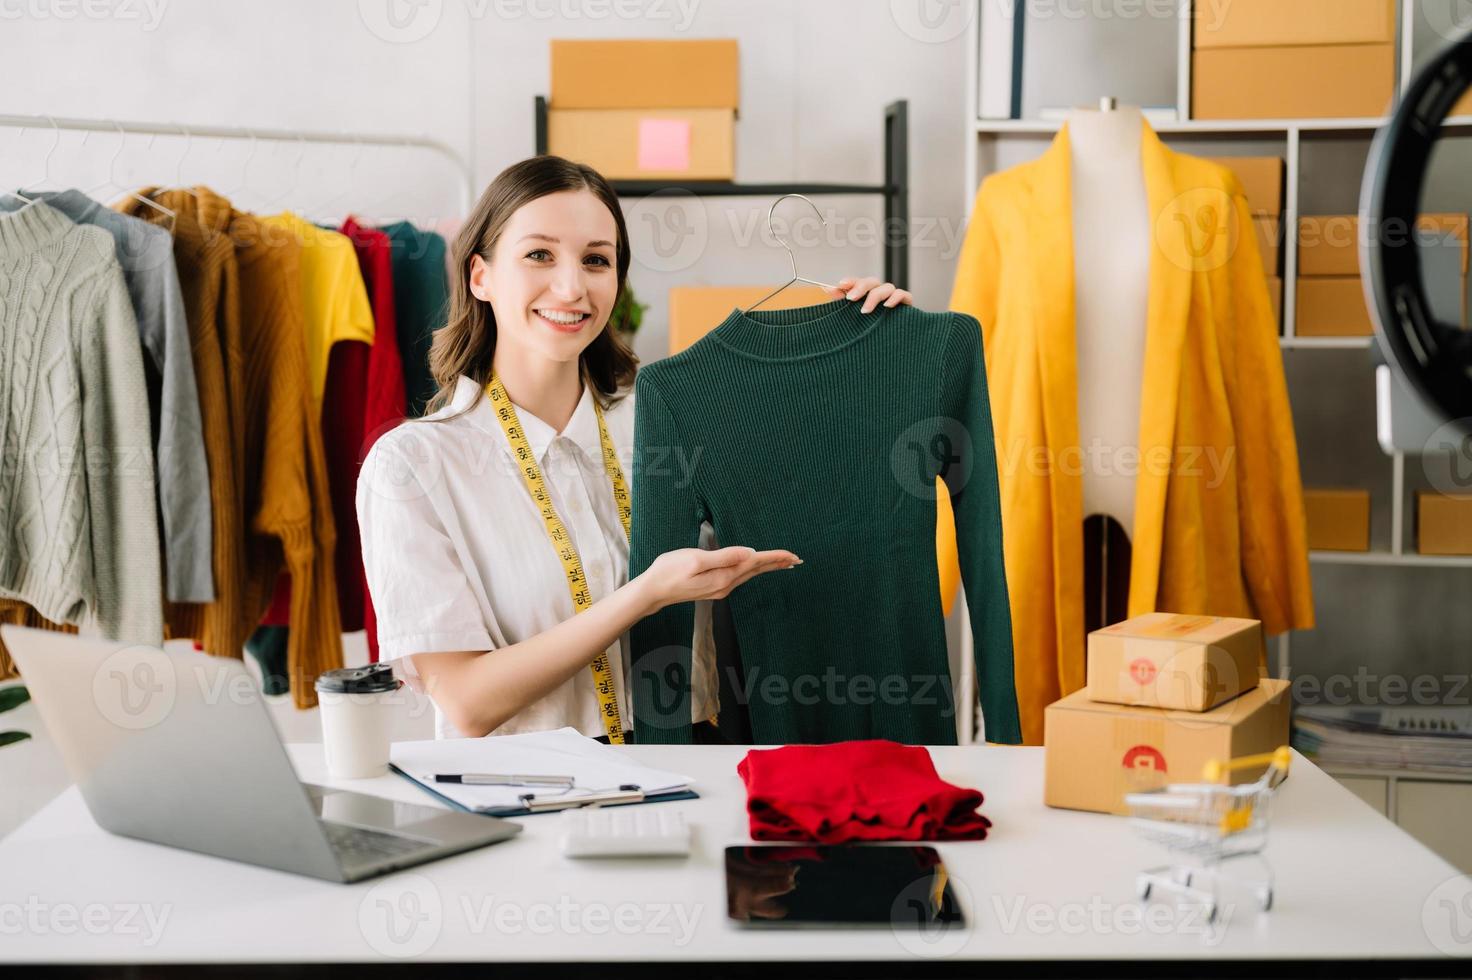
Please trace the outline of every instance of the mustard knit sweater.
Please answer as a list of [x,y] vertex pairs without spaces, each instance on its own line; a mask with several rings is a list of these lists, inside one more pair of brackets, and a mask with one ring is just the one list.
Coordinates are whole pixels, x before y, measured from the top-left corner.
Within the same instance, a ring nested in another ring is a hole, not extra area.
[[[268,607],[278,575],[284,565],[293,580],[288,672],[295,705],[308,708],[317,702],[313,682],[319,673],[342,665],[341,635],[333,560],[335,535],[319,424],[310,391],[298,241],[267,228],[204,186],[190,190],[140,191],[174,212],[175,256],[190,322],[210,478],[214,522],[216,602],[205,604],[171,604],[167,619],[172,636],[194,636],[211,653],[240,657],[247,637]],[[168,226],[170,219],[136,200],[118,205],[126,213]]]

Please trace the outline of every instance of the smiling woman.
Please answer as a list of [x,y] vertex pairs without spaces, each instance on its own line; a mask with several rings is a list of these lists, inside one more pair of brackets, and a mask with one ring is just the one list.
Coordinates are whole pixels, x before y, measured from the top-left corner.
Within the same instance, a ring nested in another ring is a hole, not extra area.
[[[629,241],[618,199],[607,181],[591,167],[544,155],[508,167],[484,192],[453,246],[454,269],[448,321],[435,335],[429,361],[438,389],[425,419],[403,424],[376,442],[363,467],[357,496],[365,569],[378,616],[380,655],[394,660],[409,683],[431,694],[441,738],[569,727],[620,743],[630,734],[627,631],[635,622],[670,604],[721,598],[755,575],[800,564],[792,552],[741,547],[679,549],[662,555],[642,574],[629,580],[630,482],[623,468],[632,455],[636,361],[609,324],[631,264]],[[713,740],[716,687],[708,617],[697,616],[691,684],[696,736]],[[907,293],[873,280],[853,283],[847,298],[892,306],[910,300]]]

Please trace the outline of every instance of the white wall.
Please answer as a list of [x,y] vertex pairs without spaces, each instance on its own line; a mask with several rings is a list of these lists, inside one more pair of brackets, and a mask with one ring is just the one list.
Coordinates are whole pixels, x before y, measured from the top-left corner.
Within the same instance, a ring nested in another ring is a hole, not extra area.
[[[898,98],[910,99],[913,247],[910,284],[924,307],[945,307],[968,201],[961,196],[966,23],[974,14],[971,0],[253,0],[0,0],[0,87],[6,112],[245,126],[428,135],[446,141],[473,163],[476,194],[501,168],[534,152],[532,96],[548,92],[548,39],[564,37],[737,37],[741,47],[741,110],[737,128],[737,173],[740,180],[882,181],[882,106]],[[66,133],[48,166],[43,163],[51,132],[0,130],[0,185],[78,186],[110,201],[121,188],[150,183],[205,182],[246,208],[264,211],[290,207],[314,217],[339,217],[347,210],[369,216],[431,219],[460,212],[454,170],[419,151],[257,144],[197,140],[186,150],[183,139],[131,137],[113,164],[116,135]],[[761,233],[768,200],[711,199],[674,205],[626,205],[634,249],[633,283],[651,310],[636,347],[646,361],[665,351],[665,292],[674,284],[779,282],[788,275],[785,254]],[[831,227],[822,237],[810,216],[797,230],[812,244],[799,252],[803,274],[831,281],[845,274],[881,275],[881,200],[875,196],[818,198]],[[800,219],[801,202],[787,202],[781,213]],[[672,250],[679,227],[695,231]]]

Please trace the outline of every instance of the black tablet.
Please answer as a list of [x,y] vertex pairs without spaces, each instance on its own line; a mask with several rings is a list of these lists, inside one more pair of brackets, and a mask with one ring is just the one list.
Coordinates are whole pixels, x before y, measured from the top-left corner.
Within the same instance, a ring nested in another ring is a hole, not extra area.
[[882,927],[907,931],[963,928],[963,914],[940,856],[934,848],[922,846],[870,845],[757,845],[727,847],[725,863],[729,918],[747,927]]

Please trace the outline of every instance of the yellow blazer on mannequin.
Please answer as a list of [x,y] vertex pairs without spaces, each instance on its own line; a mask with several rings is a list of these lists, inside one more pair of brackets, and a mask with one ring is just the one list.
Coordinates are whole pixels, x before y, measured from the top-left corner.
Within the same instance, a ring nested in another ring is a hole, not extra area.
[[[1236,177],[1220,165],[1171,151],[1147,125],[1140,149],[1153,229],[1128,614],[1162,611],[1258,618],[1267,634],[1312,627],[1314,619],[1298,458],[1274,314],[1245,197]],[[982,326],[1002,501],[1005,562],[1012,608],[1017,696],[1025,743],[1042,743],[1044,706],[1085,685],[1081,454],[1078,430],[1070,141],[1066,125],[1040,159],[988,177],[979,189],[961,253],[951,307],[975,316]]]

